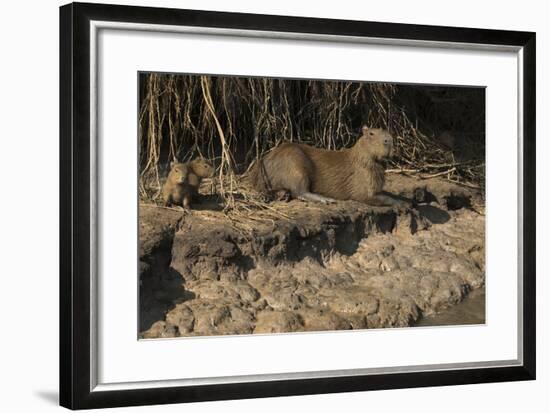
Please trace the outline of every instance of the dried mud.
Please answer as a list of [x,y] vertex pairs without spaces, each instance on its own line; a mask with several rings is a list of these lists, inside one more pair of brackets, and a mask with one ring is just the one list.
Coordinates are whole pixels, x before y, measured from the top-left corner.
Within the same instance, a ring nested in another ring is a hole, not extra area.
[[[447,314],[472,291],[483,289],[485,281],[485,258],[483,199],[478,191],[435,179],[424,181],[392,174],[388,179],[387,190],[392,193],[415,200],[415,208],[404,212],[372,207],[351,201],[339,202],[327,206],[299,201],[277,202],[273,205],[285,213],[288,219],[255,221],[248,234],[238,230],[224,214],[206,202],[197,210],[184,213],[148,205],[140,206],[140,337],[147,338],[376,328],[438,324],[433,315],[443,311]],[[484,320],[484,302],[477,305],[475,320]],[[460,315],[452,324],[461,324]]]

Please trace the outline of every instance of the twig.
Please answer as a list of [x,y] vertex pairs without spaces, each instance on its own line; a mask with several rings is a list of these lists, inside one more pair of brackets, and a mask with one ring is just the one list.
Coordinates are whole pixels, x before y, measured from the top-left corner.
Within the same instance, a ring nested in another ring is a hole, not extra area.
[[180,212],[186,212],[187,210],[180,208],[176,208],[163,206],[155,204],[143,203],[140,202],[139,205],[141,207],[152,207],[157,208],[170,210]]
[[451,169],[437,173],[430,175],[419,175],[420,179],[429,179],[444,175],[450,175],[451,173],[456,171],[456,167],[451,168]]

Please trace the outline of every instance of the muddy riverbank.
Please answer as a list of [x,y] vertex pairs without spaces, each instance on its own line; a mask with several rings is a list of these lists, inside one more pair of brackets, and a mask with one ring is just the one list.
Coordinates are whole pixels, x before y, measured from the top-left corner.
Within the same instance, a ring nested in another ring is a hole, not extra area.
[[[352,329],[421,325],[434,319],[432,315],[453,309],[474,291],[484,288],[485,271],[484,219],[481,195],[477,191],[438,180],[424,181],[395,175],[388,178],[388,191],[416,200],[418,204],[412,210],[401,212],[386,208],[375,208],[349,201],[326,206],[298,201],[272,203],[285,218],[253,221],[245,232],[219,210],[205,206],[186,213],[145,205],[140,206],[140,334],[143,338]],[[477,315],[484,314],[484,301],[476,310]]]

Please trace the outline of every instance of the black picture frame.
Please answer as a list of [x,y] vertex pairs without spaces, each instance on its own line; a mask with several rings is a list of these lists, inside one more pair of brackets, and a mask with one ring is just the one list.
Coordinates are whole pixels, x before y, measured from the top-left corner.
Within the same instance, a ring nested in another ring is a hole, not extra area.
[[[450,385],[535,379],[536,342],[535,245],[536,234],[535,209],[535,147],[535,85],[536,34],[529,32],[492,30],[294,17],[80,3],[73,3],[60,7],[60,386],[60,404],[66,408],[76,409],[282,396]],[[90,198],[90,34],[89,25],[92,20],[178,25],[348,36],[514,46],[521,48],[523,55],[523,172],[522,226],[523,246],[523,335],[521,342],[524,357],[522,366],[363,375],[193,386],[189,387],[162,387],[134,390],[90,391],[91,360],[90,301],[90,233],[91,229]]]

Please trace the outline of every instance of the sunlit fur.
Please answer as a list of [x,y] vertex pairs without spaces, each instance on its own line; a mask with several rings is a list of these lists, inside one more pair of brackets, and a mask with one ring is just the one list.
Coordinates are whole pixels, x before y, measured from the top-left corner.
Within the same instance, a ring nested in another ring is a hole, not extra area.
[[213,176],[214,172],[213,166],[207,161],[203,159],[199,158],[192,161],[187,164],[190,170],[197,176],[201,178],[205,178]]
[[383,129],[371,129],[363,126],[362,135],[352,148],[335,151],[316,148],[305,144],[285,143],[273,150],[252,168],[249,176],[256,188],[261,191],[274,190],[289,190],[294,198],[300,198],[303,194],[312,193],[339,200],[353,200],[368,203],[370,199],[381,191],[384,185],[384,168],[380,161],[392,155],[393,149],[393,140],[389,132]]
[[202,179],[213,175],[214,169],[210,163],[203,159],[196,159],[188,163],[172,163],[170,172],[162,189],[162,193],[164,202],[166,206],[174,204],[182,206],[189,209],[192,199],[198,194],[198,190]]
[[168,179],[175,184],[182,184],[186,182],[189,173],[189,169],[187,165],[182,163],[172,163],[171,169],[169,173]]

